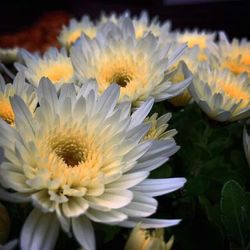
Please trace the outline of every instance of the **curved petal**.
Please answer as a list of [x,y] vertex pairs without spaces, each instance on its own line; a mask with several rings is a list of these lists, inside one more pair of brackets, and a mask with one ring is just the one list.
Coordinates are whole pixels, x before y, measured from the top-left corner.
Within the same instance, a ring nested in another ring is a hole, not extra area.
[[93,227],[91,223],[87,217],[85,216],[80,216],[82,217],[74,218],[72,220],[72,226],[73,232],[77,240],[82,247],[86,250],[94,250],[96,249],[95,242],[95,237]]
[[179,224],[181,220],[177,219],[167,220],[163,219],[139,218],[129,218],[129,219],[123,222],[119,223],[121,226],[130,228],[135,226],[136,224],[140,222],[141,224],[141,228],[145,229],[148,228],[161,228],[170,227]]
[[38,209],[34,209],[30,214],[26,220],[23,226],[21,233],[21,238],[20,242],[22,250],[50,250],[54,249],[59,231],[59,224],[56,217],[54,213],[41,213]]

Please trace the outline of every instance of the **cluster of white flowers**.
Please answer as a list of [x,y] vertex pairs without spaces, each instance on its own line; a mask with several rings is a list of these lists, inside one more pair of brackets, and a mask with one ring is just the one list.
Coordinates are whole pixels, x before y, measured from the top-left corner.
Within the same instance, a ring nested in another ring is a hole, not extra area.
[[[112,225],[133,227],[139,222],[141,228],[162,228],[179,224],[179,219],[161,219],[147,218],[155,213],[158,203],[155,197],[180,189],[186,183],[186,178],[171,178],[153,179],[149,178],[150,172],[164,164],[179,149],[173,137],[176,133],[175,129],[167,130],[171,114],[169,113],[158,118],[158,113],[148,117],[154,103],[167,100],[176,106],[184,106],[193,100],[212,118],[221,121],[231,121],[249,117],[250,113],[250,89],[249,85],[250,51],[249,43],[225,40],[215,43],[215,33],[199,31],[170,32],[170,22],[161,23],[156,18],[151,21],[145,12],[138,17],[131,17],[128,12],[119,16],[114,14],[109,16],[103,15],[97,22],[93,22],[85,15],[81,21],[71,20],[68,26],[64,26],[58,39],[63,47],[60,51],[53,47],[42,56],[21,49],[22,63],[14,63],[18,72],[12,84],[6,84],[2,77],[0,81],[0,147],[3,151],[0,162],[1,199],[16,202],[31,202],[34,207],[25,222],[21,231],[20,246],[22,250],[54,249],[60,226],[68,235],[72,233],[81,246],[87,250],[95,250],[95,240],[94,231],[91,221]],[[171,249],[172,241],[166,245],[160,233],[160,249]],[[249,139],[245,132],[244,139],[246,152],[249,157]],[[242,69],[237,66],[242,63]]]
[[120,16],[102,16],[98,25],[94,25],[87,16],[80,21],[72,20],[68,28],[64,27],[58,39],[65,47],[60,50],[53,47],[42,56],[21,49],[22,62],[14,63],[18,73],[13,82],[6,85],[4,80],[0,78],[0,118],[0,146],[3,151],[0,169],[1,188],[0,193],[1,198],[13,202],[31,202],[34,207],[23,226],[20,239],[20,248],[26,250],[54,249],[60,227],[68,234],[72,233],[81,246],[88,250],[95,249],[94,231],[91,221],[112,225],[118,225],[126,227],[133,227],[140,221],[142,228],[161,228],[179,224],[179,219],[162,219],[146,218],[155,213],[158,203],[154,197],[178,190],[186,183],[185,178],[169,178],[155,179],[149,178],[150,172],[165,163],[179,148],[173,138],[177,130],[167,130],[171,114],[169,113],[158,118],[157,114],[147,117],[154,103],[179,95],[190,84],[192,77],[188,73],[176,85],[171,82],[173,66],[187,45],[173,46],[169,43],[164,44],[161,37],[169,31],[169,23],[161,24],[156,20],[150,22],[145,12],[140,18],[131,19],[127,14]]

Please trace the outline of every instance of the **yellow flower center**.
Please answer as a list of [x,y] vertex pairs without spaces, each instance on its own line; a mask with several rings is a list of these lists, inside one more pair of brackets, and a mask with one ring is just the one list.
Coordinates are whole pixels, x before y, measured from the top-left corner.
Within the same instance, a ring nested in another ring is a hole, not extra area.
[[64,135],[58,134],[60,135],[52,136],[50,144],[52,151],[56,153],[57,156],[64,161],[66,165],[70,167],[74,167],[82,163],[86,160],[86,145],[84,145],[82,138],[78,136],[73,136],[65,134]]
[[127,95],[131,97],[137,92],[139,88],[144,88],[148,83],[149,74],[148,67],[149,67],[147,61],[142,60],[139,64],[131,55],[127,55],[124,53],[123,55],[118,57],[114,56],[109,56],[103,59],[100,64],[98,71],[97,69],[96,79],[99,84],[101,92],[105,90],[110,84],[115,83],[121,86],[121,96]]
[[40,157],[45,161],[39,166],[48,170],[51,179],[61,179],[61,188],[64,185],[83,186],[98,176],[102,171],[101,169],[104,155],[108,155],[108,152],[102,152],[102,144],[98,144],[93,135],[87,135],[83,128],[79,129],[61,127],[63,128],[55,128],[55,130],[48,133],[39,138],[37,138],[36,145],[39,149]]
[[242,89],[237,86],[237,83],[231,83],[219,82],[219,90],[221,90],[227,95],[231,98],[237,101],[241,101],[242,99],[242,104],[240,105],[244,106],[248,104],[250,96],[248,95],[250,94],[245,93]]
[[68,83],[71,81],[74,74],[73,66],[72,65],[70,61],[70,59],[59,62],[57,62],[51,61],[47,64],[44,63],[37,72],[37,75],[40,80],[43,77],[48,77],[54,84],[61,83]]
[[1,97],[3,98],[0,98],[0,117],[4,120],[11,125],[14,123],[14,113],[9,100],[8,98]]

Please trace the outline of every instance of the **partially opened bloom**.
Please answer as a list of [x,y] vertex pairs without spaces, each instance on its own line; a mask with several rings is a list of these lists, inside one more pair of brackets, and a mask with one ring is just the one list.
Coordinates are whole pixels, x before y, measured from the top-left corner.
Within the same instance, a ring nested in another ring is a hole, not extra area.
[[205,113],[213,119],[220,121],[232,121],[242,119],[250,116],[250,83],[247,75],[243,74],[236,76],[227,70],[216,70],[210,69],[209,65],[205,65],[199,69],[199,74],[195,76],[192,83],[189,88],[190,91],[194,99]]
[[33,86],[25,82],[25,78],[24,74],[21,72],[19,73],[18,73],[13,82],[13,84],[11,83],[6,84],[5,81],[1,75],[0,78],[0,118],[11,125],[15,124],[14,123],[15,116],[10,102],[10,97],[16,95],[20,97],[21,97],[28,107],[31,112],[35,110],[37,103],[37,98],[35,90]]
[[220,39],[218,43],[213,43],[210,47],[210,49],[211,53],[215,55],[217,59],[218,63],[218,67],[229,70],[233,73],[237,75],[243,73],[247,73],[250,78],[250,43],[247,39],[237,40],[239,39],[234,39],[230,42],[224,32],[220,32]]
[[157,208],[157,202],[154,197],[171,192],[182,187],[185,182],[185,178],[155,179],[147,179],[151,170],[159,167],[173,154],[179,149],[173,138],[162,140],[142,140],[150,126],[143,122],[153,104],[153,99],[149,99],[131,115],[130,103],[126,102],[118,105],[119,91],[118,85],[111,85],[102,95],[98,97],[97,85],[91,81],[81,87],[77,94],[73,84],[64,84],[58,94],[54,85],[48,79],[43,79],[38,88],[39,105],[33,117],[22,100],[16,96],[11,99],[15,115],[15,127],[9,126],[6,122],[0,121],[0,146],[4,151],[5,158],[1,165],[0,175],[3,186],[15,192],[7,195],[7,191],[0,190],[0,197],[14,201],[31,201],[35,207],[24,224],[21,234],[21,249],[28,250],[53,249],[56,242],[60,222],[64,231],[70,232],[71,226],[74,235],[79,243],[87,250],[95,249],[94,233],[91,221],[114,225],[133,227],[138,221],[142,221],[142,227],[163,227],[175,225],[180,220],[167,220],[144,218],[153,214]]
[[150,124],[150,128],[146,135],[144,136],[144,140],[154,140],[154,139],[158,140],[162,140],[170,138],[173,138],[177,133],[177,131],[175,129],[167,130],[168,126],[169,126],[168,123],[172,116],[171,113],[168,113],[158,118],[158,115],[159,114],[155,113],[151,116],[146,118],[144,122],[144,123],[149,124]]
[[243,143],[246,156],[249,166],[250,166],[250,137],[247,132],[246,128],[244,128],[243,135]]
[[126,100],[131,101],[133,105],[137,106],[149,97],[154,97],[156,101],[164,100],[177,95],[185,89],[191,81],[191,77],[185,79],[178,84],[173,84],[169,80],[168,75],[170,67],[185,48],[183,45],[170,55],[168,53],[170,45],[160,46],[159,39],[150,34],[136,40],[134,26],[129,18],[124,18],[116,25],[113,23],[108,23],[97,35],[96,39],[90,39],[83,35],[79,41],[71,48],[71,56],[72,62],[75,68],[77,78],[81,81],[91,78],[96,79],[99,88],[99,92],[103,93],[112,83],[116,83],[121,86],[120,102]]
[[25,65],[19,64],[21,63],[16,63],[15,65],[18,71],[24,71],[26,77],[33,85],[37,87],[42,77],[48,77],[52,83],[58,85],[57,87],[64,83],[72,83],[74,80],[74,70],[70,59],[67,55],[65,49],[61,49],[59,52],[56,48],[52,48],[48,51],[41,57],[37,55],[29,53],[28,51],[23,50],[21,54],[24,61]]
[[96,34],[96,27],[89,17],[84,15],[81,20],[82,21],[78,21],[75,19],[71,19],[68,26],[63,26],[62,30],[59,35],[58,39],[62,46],[64,46],[68,48],[80,38],[81,34],[84,34],[91,38],[94,38]]
[[173,247],[174,237],[172,236],[167,243],[164,240],[164,230],[162,229],[157,229],[152,231],[141,229],[140,224],[138,224],[132,231],[126,244],[124,250],[169,250]]

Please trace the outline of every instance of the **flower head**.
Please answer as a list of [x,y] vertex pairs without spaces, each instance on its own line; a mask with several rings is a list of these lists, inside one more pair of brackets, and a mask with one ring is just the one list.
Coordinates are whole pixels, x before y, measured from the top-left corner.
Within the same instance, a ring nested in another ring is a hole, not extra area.
[[174,237],[172,236],[166,244],[164,241],[164,230],[162,229],[157,229],[152,231],[141,229],[140,223],[139,225],[138,223],[131,233],[129,238],[124,249],[125,250],[170,250],[172,247],[174,241]]
[[28,107],[31,112],[35,110],[37,103],[37,98],[36,93],[33,86],[32,86],[25,82],[25,78],[24,74],[21,72],[19,73],[18,73],[13,82],[13,84],[10,83],[6,84],[2,76],[0,76],[0,118],[11,125],[15,124],[14,123],[15,117],[10,101],[10,97],[16,95],[20,97],[21,97]]
[[151,34],[149,34],[140,39],[136,39],[135,34],[134,26],[129,18],[124,18],[116,25],[112,23],[108,23],[97,35],[96,39],[90,39],[84,36],[71,48],[71,59],[76,71],[76,76],[80,81],[92,78],[96,79],[99,88],[99,92],[103,93],[105,89],[113,83],[116,83],[121,86],[121,90],[120,101],[129,100],[136,106],[151,96],[157,101],[164,100],[179,94],[187,87],[191,80],[191,76],[178,84],[173,84],[169,81],[168,74],[168,69],[185,48],[183,46],[170,55],[168,55],[169,45],[162,47],[158,39]]
[[221,32],[220,35],[220,40],[217,44],[213,43],[210,47],[210,50],[212,54],[216,56],[218,64],[218,67],[220,67],[224,69],[227,69],[233,73],[237,75],[243,73],[247,73],[250,78],[250,42],[245,39],[240,40],[236,39],[233,39],[232,42],[229,41],[225,33]]
[[89,17],[84,15],[81,20],[82,21],[78,21],[74,19],[71,19],[68,26],[63,26],[63,28],[60,34],[59,35],[58,39],[62,46],[64,46],[68,48],[80,38],[81,34],[85,34],[86,35],[90,38],[94,38],[96,34],[96,27]]
[[249,166],[250,166],[250,138],[247,132],[246,128],[244,128],[243,135],[243,143],[246,156]]
[[74,70],[70,59],[67,55],[66,51],[63,48],[60,52],[56,48],[52,48],[44,54],[42,58],[37,55],[33,55],[23,49],[22,53],[22,57],[25,63],[25,66],[18,63],[15,65],[18,71],[24,71],[26,77],[33,85],[37,87],[42,77],[48,77],[53,84],[59,85],[63,83],[69,83],[73,82],[74,78]]
[[198,75],[194,77],[193,83],[191,84],[189,89],[194,99],[205,113],[213,119],[220,121],[232,121],[245,118],[250,115],[250,85],[248,77],[244,74],[236,76],[227,70],[216,70],[210,69],[209,65],[203,65],[199,70]]
[[[28,250],[53,249],[58,234],[59,220],[64,231],[69,232],[71,224],[74,235],[80,244],[86,249],[95,249],[94,235],[93,228],[90,221],[132,227],[140,220],[143,227],[164,227],[177,224],[180,220],[165,220],[144,218],[151,215],[156,211],[157,203],[154,197],[173,191],[183,186],[185,182],[185,178],[155,179],[147,179],[150,172],[168,160],[170,156],[178,150],[174,140],[170,138],[163,140],[142,141],[150,126],[143,122],[153,104],[153,99],[149,99],[131,115],[130,103],[125,102],[118,105],[119,91],[118,85],[112,85],[99,97],[96,83],[90,81],[82,86],[77,94],[74,85],[68,84],[63,85],[58,94],[55,86],[47,79],[42,79],[38,89],[39,106],[33,117],[24,102],[18,97],[13,97],[11,101],[15,116],[15,128],[0,120],[0,146],[4,151],[4,160],[1,164],[0,174],[2,185],[16,192],[2,196],[15,201],[31,201],[35,207],[24,224],[21,235],[21,249]],[[50,236],[44,241],[45,234]]]

